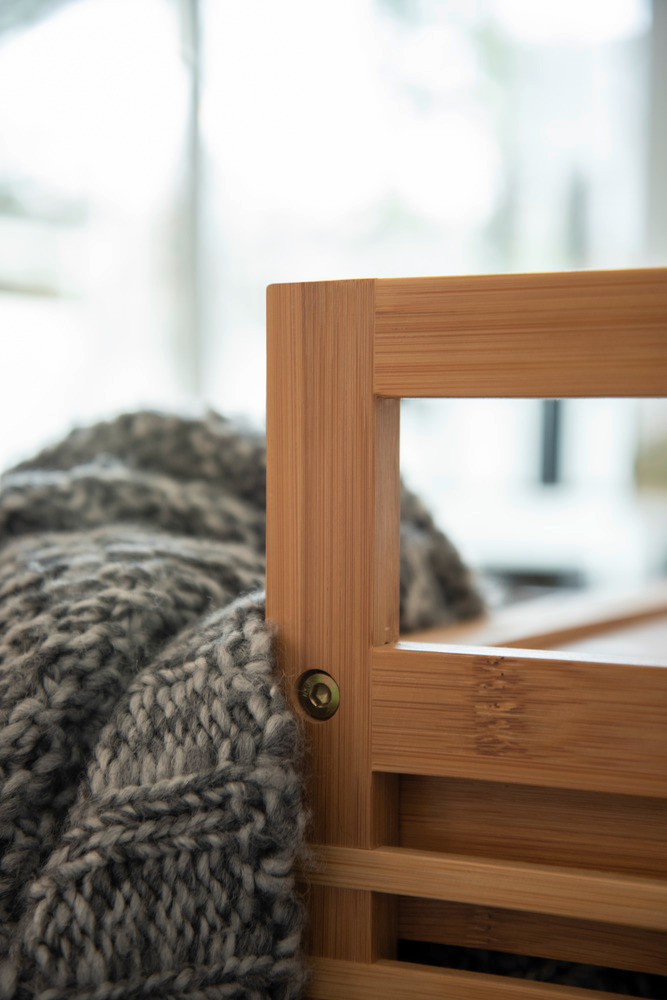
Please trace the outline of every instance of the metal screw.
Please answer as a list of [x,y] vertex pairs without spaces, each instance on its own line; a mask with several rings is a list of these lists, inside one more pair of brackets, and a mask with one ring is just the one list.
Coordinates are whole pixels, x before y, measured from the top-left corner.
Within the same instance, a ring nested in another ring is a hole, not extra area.
[[331,718],[339,708],[340,695],[337,683],[327,672],[312,670],[301,675],[298,682],[298,691],[299,701],[303,709],[312,717],[319,720],[325,720]]

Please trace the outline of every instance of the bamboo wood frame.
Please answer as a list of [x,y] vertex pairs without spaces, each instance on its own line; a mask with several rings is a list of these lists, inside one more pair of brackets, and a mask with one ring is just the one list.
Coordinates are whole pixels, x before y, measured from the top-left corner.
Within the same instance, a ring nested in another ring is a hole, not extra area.
[[[309,952],[315,969],[310,994],[318,1000],[455,996],[458,1000],[568,1000],[609,994],[395,962],[396,942],[401,937],[492,948],[667,974],[667,669],[597,657],[512,648],[441,646],[399,642],[399,398],[410,396],[667,396],[667,270],[632,271],[364,280],[273,285],[267,291],[267,616],[277,624],[279,663],[296,710],[306,719],[313,842],[321,860],[311,877]],[[340,710],[326,723],[305,718],[294,693],[299,675],[313,667],[331,673],[341,688]]]

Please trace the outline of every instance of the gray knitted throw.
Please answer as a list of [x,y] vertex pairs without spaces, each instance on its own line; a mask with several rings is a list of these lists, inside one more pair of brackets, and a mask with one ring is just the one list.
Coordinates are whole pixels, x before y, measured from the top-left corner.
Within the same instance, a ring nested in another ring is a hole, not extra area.
[[[215,414],[197,421],[140,412],[75,433],[3,477],[0,495],[0,999],[103,1000],[134,998],[281,998],[299,997],[305,976],[299,949],[304,910],[294,891],[293,868],[303,846],[305,819],[299,776],[299,731],[271,668],[271,630],[264,621],[265,452],[263,438],[242,433]],[[481,604],[456,553],[413,495],[403,492],[401,620],[404,629],[475,615]]]

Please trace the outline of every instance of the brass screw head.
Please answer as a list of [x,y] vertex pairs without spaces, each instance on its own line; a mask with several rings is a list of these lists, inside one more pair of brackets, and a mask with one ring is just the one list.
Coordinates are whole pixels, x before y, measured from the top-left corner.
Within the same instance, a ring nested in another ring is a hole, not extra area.
[[323,671],[311,670],[301,675],[297,685],[299,701],[302,708],[312,717],[319,720],[326,720],[332,717],[339,707],[340,697],[338,685],[331,675]]

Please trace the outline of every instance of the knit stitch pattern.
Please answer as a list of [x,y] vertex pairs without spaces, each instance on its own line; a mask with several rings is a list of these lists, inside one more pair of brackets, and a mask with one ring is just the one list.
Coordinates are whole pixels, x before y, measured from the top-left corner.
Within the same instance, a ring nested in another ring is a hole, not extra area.
[[[265,452],[262,437],[242,432],[213,413],[200,421],[140,412],[78,432],[2,477],[0,498],[0,1000],[83,998],[296,998],[302,991],[304,972],[299,949],[304,914],[294,886],[294,865],[303,852],[305,817],[299,773],[300,733],[272,670],[271,629],[263,619]],[[415,497],[403,491],[401,622],[404,630],[477,614],[481,604],[462,562]]]

